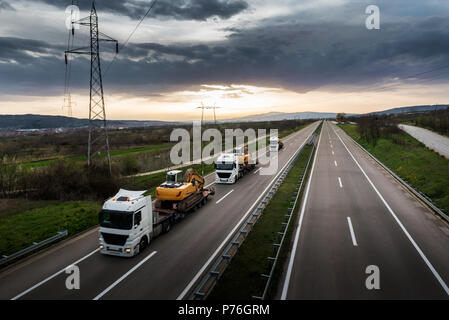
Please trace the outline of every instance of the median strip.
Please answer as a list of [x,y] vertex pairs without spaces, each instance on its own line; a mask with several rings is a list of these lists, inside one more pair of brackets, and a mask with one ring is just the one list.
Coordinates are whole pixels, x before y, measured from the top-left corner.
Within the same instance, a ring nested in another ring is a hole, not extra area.
[[253,298],[262,299],[271,298],[280,279],[282,265],[287,257],[286,247],[282,245],[288,242],[292,232],[289,223],[294,218],[297,205],[301,196],[302,183],[305,179],[305,169],[311,158],[313,146],[308,144],[304,146],[296,161],[291,163],[290,171],[286,174],[282,182],[267,204],[255,225],[251,227],[251,232],[247,235],[244,243],[239,247],[237,252],[230,262],[208,298],[212,300],[233,299],[249,299]]

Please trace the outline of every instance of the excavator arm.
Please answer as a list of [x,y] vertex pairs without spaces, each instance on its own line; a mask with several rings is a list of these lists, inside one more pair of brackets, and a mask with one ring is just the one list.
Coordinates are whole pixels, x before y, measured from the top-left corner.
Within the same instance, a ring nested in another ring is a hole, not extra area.
[[197,190],[200,191],[203,189],[204,185],[205,182],[203,177],[200,176],[197,172],[197,171],[192,168],[190,168],[185,172],[184,181],[184,182],[188,183],[192,183],[193,186],[196,187]]

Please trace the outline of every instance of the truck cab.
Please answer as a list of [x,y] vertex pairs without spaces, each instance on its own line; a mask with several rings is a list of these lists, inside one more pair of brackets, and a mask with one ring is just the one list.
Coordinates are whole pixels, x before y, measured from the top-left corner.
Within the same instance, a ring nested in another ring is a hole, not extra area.
[[153,217],[151,196],[145,196],[146,191],[130,191],[121,189],[116,195],[105,202],[102,209],[99,214],[100,231],[99,231],[100,253],[105,254],[126,257],[131,257],[137,254],[148,245],[153,233]]
[[278,152],[279,150],[279,138],[277,137],[270,137],[270,141],[269,148],[270,152]]
[[219,156],[215,162],[216,183],[230,184],[235,183],[239,176],[239,158],[236,154],[232,153],[224,153]]

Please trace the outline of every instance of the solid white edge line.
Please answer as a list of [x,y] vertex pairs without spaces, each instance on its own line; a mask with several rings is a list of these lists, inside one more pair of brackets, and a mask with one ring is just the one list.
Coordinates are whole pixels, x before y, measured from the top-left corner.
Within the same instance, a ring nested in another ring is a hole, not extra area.
[[[204,272],[204,271],[209,265],[216,257],[216,256],[228,242],[231,237],[247,217],[248,213],[253,209],[280,174],[281,174],[292,158],[295,156],[296,152],[295,152],[286,163],[284,166],[270,182],[265,189],[256,200],[253,204],[242,217],[230,232],[219,246],[200,269],[194,277],[180,294],[176,300],[182,300],[185,296],[190,290]],[[301,145],[301,146],[296,149],[299,150],[310,138],[312,134],[315,130],[312,131],[307,137]],[[312,128],[312,124],[311,126],[302,129]],[[299,135],[299,131],[297,134]]]
[[261,168],[257,169],[253,174],[254,174],[258,173],[261,169]]
[[449,288],[420,248],[411,236],[389,205],[375,186],[371,180],[358,162],[348,148],[336,131],[333,129],[334,132],[340,140],[354,161],[360,169],[365,177],[369,183],[381,200],[390,213],[398,224],[406,236],[412,244],[423,260],[448,296],[449,294]]
[[157,251],[154,251],[136,265],[122,276],[107,288],[95,297],[93,300],[98,300],[102,297],[117,285],[123,280],[127,277],[133,272],[137,269],[143,264],[157,253]]
[[299,222],[296,232],[295,236],[294,243],[288,266],[286,278],[285,277],[281,298],[281,300],[286,300],[287,294],[294,262],[296,252],[298,244],[299,238],[300,233],[308,198],[311,183],[314,171],[316,160],[318,153],[320,145],[321,137],[323,130],[325,121],[323,122],[323,126],[321,130],[317,149],[316,149],[310,175],[307,185],[306,190],[304,197],[304,201],[302,204]]
[[86,259],[100,250],[98,247],[96,250],[95,250],[83,257],[71,264],[61,270],[41,281],[35,285],[19,294],[12,298],[11,300],[16,300],[30,292],[40,286],[64,272],[69,267],[77,264],[81,262]]
[[217,204],[219,203],[223,200],[230,194],[235,190],[233,189],[230,191],[220,199],[216,201],[216,205]]
[[351,236],[352,240],[354,246],[358,246],[357,242],[353,228],[352,224],[351,219],[352,218],[348,217],[347,218],[348,223]]
[[340,177],[338,177],[338,180],[340,188],[343,188],[342,182]]

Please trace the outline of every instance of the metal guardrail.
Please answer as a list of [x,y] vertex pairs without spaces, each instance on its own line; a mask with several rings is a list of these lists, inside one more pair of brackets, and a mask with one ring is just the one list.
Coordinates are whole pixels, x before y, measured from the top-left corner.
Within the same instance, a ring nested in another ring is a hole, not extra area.
[[[273,243],[274,253],[275,257],[267,257],[267,260],[271,262],[271,266],[269,274],[261,274],[261,277],[267,279],[263,292],[261,296],[254,296],[251,298],[261,300],[265,300],[272,279],[281,251],[287,232],[300,196],[307,173],[311,160],[313,154],[315,149],[315,145],[314,141],[316,137],[314,134],[308,144],[313,146],[310,152],[307,163],[299,179],[299,181],[295,190],[293,193],[292,200],[295,200],[290,202],[291,207],[288,208],[288,213],[284,216],[287,218],[287,222],[283,222],[282,225],[284,227],[282,231],[278,232],[278,236],[281,236],[281,240],[277,243]],[[291,168],[296,164],[292,163]]]
[[38,243],[34,243],[30,246],[26,248],[16,252],[8,256],[4,255],[0,260],[0,266],[4,265],[4,264],[22,256],[31,252],[35,250],[51,243],[55,241],[65,237],[69,234],[67,230],[63,230],[63,231],[58,232],[55,236],[48,238]]
[[375,161],[382,167],[400,183],[410,192],[422,202],[449,223],[449,216],[445,213],[433,203],[431,199],[421,192],[415,189],[404,180],[400,177],[388,167],[385,165],[356,141],[351,137],[347,135],[357,146],[365,152]]
[[[263,211],[267,206],[293,166],[304,148],[306,144],[304,144],[296,153],[295,155],[279,177],[262,199],[254,211],[249,216],[242,226],[232,239],[207,273],[195,288],[189,297],[189,300],[203,300],[210,294],[217,281],[227,268],[233,256],[237,253],[238,249],[243,243],[255,224],[263,213]],[[315,138],[315,133],[313,133],[308,143]]]

